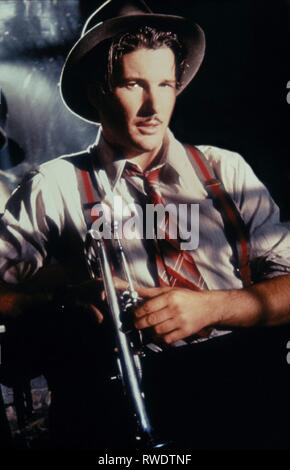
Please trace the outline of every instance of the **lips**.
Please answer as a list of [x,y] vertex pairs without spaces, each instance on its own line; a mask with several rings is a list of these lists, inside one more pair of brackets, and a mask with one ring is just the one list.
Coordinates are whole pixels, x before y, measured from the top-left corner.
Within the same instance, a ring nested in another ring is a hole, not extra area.
[[142,121],[137,124],[136,126],[141,133],[145,135],[152,135],[158,132],[159,129],[161,125],[161,122],[157,120],[145,120],[147,121]]

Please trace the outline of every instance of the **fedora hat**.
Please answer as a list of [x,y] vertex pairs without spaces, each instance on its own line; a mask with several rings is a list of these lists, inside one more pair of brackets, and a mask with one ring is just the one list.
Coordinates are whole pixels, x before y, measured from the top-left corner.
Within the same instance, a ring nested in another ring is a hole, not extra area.
[[96,55],[90,53],[112,38],[143,26],[153,27],[163,31],[169,31],[177,34],[184,47],[186,67],[183,73],[181,85],[178,90],[178,94],[183,91],[197,73],[203,59],[205,48],[205,39],[203,31],[199,25],[179,16],[156,14],[151,11],[143,0],[108,0],[93,13],[87,21],[84,27],[80,38],[69,53],[62,70],[60,82],[60,90],[62,98],[69,110],[86,121],[93,122],[98,122],[97,110],[90,102],[85,86],[84,77],[89,74],[90,62],[96,69],[97,63]]

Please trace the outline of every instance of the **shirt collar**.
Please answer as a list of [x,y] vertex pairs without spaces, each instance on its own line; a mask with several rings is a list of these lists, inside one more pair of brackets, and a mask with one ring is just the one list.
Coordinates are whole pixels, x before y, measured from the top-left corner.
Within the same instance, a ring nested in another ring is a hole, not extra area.
[[[96,169],[104,169],[108,176],[113,192],[121,177],[127,163],[131,161],[130,159],[123,158],[105,139],[102,132],[102,128],[100,126],[94,148],[95,161],[96,165]],[[181,155],[183,147],[175,138],[170,129],[167,129],[163,148],[163,152],[158,159],[158,163],[157,166],[155,160],[151,166],[152,169],[157,167],[163,166],[163,168],[159,178],[165,177],[166,182],[175,182],[180,175],[184,166],[183,164],[184,160]]]

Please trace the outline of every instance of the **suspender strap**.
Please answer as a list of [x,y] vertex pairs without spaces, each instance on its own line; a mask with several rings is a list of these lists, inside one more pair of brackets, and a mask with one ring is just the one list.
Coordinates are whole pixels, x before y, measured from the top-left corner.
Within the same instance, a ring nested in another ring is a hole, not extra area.
[[[99,194],[98,187],[96,177],[94,171],[95,165],[94,167],[93,156],[90,152],[85,154],[88,159],[89,157],[89,166],[86,168],[79,167],[75,167],[76,174],[78,182],[78,186],[82,203],[84,216],[88,231],[92,228],[93,223],[97,220],[100,215],[96,210],[92,211],[93,207],[101,201],[100,192]],[[111,268],[113,275],[116,275],[115,267],[112,263]],[[104,242],[109,250],[109,241],[105,237]]]
[[232,198],[227,192],[222,184],[216,177],[211,166],[201,151],[194,146],[186,145],[186,149],[192,164],[198,176],[209,195],[213,200],[215,207],[220,213],[224,223],[225,231],[226,236],[232,248],[235,257],[237,261],[237,266],[236,271],[243,283],[243,286],[246,287],[252,284],[249,257],[249,236],[247,228]]
[[83,159],[85,156],[86,164],[89,159],[89,165],[85,168],[83,168],[83,165],[76,165],[75,168],[82,205],[85,221],[88,229],[90,229],[97,218],[97,214],[92,213],[92,209],[94,205],[100,202],[100,197],[99,193],[97,189],[97,185],[96,178],[94,172],[94,167],[91,153],[86,153],[81,155]]

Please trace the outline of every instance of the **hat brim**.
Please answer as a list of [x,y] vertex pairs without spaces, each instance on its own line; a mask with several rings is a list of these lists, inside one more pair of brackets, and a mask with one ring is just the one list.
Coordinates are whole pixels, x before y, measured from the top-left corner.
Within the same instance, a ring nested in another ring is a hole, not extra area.
[[87,67],[82,67],[83,61],[88,55],[92,51],[104,41],[142,26],[148,26],[156,28],[162,31],[170,31],[177,34],[179,39],[184,44],[186,66],[182,78],[181,85],[178,90],[178,95],[184,90],[196,74],[203,60],[205,49],[205,38],[203,30],[196,23],[192,23],[186,19],[182,17],[170,15],[152,14],[142,14],[123,17],[113,18],[97,25],[82,36],[69,53],[63,68],[60,81],[60,90],[62,98],[69,110],[86,121],[95,123],[98,122],[98,113],[94,106],[90,103],[87,91],[85,88],[84,73],[87,73]]

